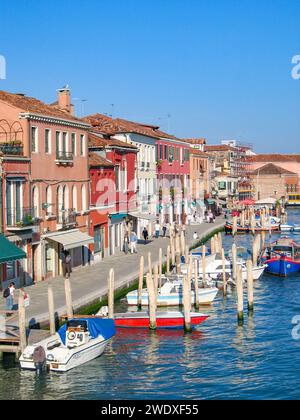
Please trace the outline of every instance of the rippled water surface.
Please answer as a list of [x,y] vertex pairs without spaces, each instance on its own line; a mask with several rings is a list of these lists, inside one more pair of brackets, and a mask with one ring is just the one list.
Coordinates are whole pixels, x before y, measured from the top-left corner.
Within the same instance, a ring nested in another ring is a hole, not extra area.
[[[232,398],[259,399],[300,399],[300,341],[295,341],[292,337],[292,318],[296,315],[300,315],[300,277],[282,280],[274,277],[266,276],[255,284],[255,312],[253,318],[246,315],[244,327],[237,327],[235,295],[231,295],[225,300],[220,296],[211,308],[203,309],[210,317],[199,330],[187,335],[180,331],[160,331],[156,333],[145,331],[120,331],[102,357],[68,373],[60,375],[52,373],[40,378],[29,372],[20,372],[18,367],[8,368],[0,364],[0,399],[7,399],[152,399],[228,399]],[[250,237],[238,237],[237,244],[251,248]],[[299,222],[300,211],[290,210],[289,222]],[[225,245],[229,248],[233,242],[230,238],[225,238]],[[118,309],[123,310],[125,305],[120,303]]]

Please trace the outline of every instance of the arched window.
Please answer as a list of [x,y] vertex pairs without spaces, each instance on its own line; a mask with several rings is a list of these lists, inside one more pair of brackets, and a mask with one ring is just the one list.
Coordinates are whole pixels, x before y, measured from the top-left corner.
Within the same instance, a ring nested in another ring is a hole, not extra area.
[[86,191],[86,187],[83,183],[81,190],[82,206],[82,211],[87,211],[87,202]]
[[72,192],[72,207],[75,212],[79,211],[78,210],[77,192],[77,189],[76,185],[73,185]]
[[57,189],[57,213],[58,223],[61,223],[62,221],[62,213],[64,208],[63,197],[63,187],[61,186],[60,185]]
[[64,210],[68,210],[69,208],[69,190],[67,186],[65,185],[63,189],[63,204]]
[[34,186],[32,191],[32,195],[33,213],[34,217],[39,217],[40,210],[39,205],[39,191],[37,186]]
[[52,196],[52,191],[51,186],[48,186],[46,189],[46,205],[47,203],[46,214],[48,215],[52,215],[53,213]]

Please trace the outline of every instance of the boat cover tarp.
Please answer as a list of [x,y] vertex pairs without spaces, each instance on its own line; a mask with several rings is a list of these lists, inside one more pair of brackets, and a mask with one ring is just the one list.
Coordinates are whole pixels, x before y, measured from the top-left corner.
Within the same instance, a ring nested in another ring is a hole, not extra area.
[[[114,336],[116,333],[114,320],[112,319],[87,318],[76,319],[76,322],[81,321],[86,321],[88,326],[89,335],[93,338],[98,338],[101,334],[104,338],[106,340]],[[61,340],[65,345],[66,341],[67,322],[57,331],[60,336]]]

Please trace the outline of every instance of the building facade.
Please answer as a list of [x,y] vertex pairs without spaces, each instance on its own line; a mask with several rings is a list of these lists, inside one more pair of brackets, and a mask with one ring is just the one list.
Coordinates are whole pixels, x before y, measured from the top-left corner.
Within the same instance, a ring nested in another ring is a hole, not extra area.
[[[49,277],[62,274],[61,259],[62,249],[67,250],[71,253],[73,267],[83,266],[89,262],[89,251],[87,245],[91,242],[91,238],[87,235],[89,228],[89,182],[87,138],[90,126],[73,116],[69,88],[58,90],[58,102],[51,106],[31,97],[0,92],[0,114],[10,122],[14,121],[19,123],[23,133],[23,153],[30,163],[30,178],[28,195],[21,194],[25,201],[20,204],[21,209],[29,208],[27,219],[34,221],[30,254],[30,274],[33,281],[39,281]],[[13,200],[15,192],[10,193],[6,191],[4,198],[4,207],[6,211],[18,212],[13,202],[9,201],[9,197]]]

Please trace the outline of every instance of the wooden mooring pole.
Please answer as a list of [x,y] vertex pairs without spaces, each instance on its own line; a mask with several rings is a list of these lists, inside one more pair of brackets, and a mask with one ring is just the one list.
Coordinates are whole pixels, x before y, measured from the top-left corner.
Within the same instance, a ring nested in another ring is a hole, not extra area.
[[185,332],[191,332],[191,282],[189,276],[185,276],[183,280],[183,299],[184,311],[185,323],[184,321]]
[[156,330],[156,299],[153,280],[149,273],[148,273],[146,277],[147,287],[148,291],[149,305],[149,326],[150,330]]
[[171,274],[170,273],[170,261],[171,255],[169,254],[171,254],[170,250],[170,246],[168,246],[167,249],[167,254],[166,269],[167,275]]
[[19,346],[20,346],[20,350],[22,353],[25,349],[27,345],[26,324],[26,317],[24,300],[24,296],[22,292],[20,292],[18,300],[18,304],[19,324],[19,337],[20,341]]
[[195,305],[196,309],[199,309],[199,266],[198,261],[199,260],[195,259],[194,264],[194,278],[195,296]]
[[65,295],[67,311],[67,315],[68,319],[72,319],[74,315],[73,310],[72,296],[71,289],[70,280],[69,278],[65,278],[64,283],[65,291]]
[[254,310],[254,298],[253,279],[253,265],[251,260],[249,259],[247,262],[247,281],[248,301],[248,309],[249,313],[252,313]]
[[203,285],[204,289],[206,286],[206,247],[204,244],[202,247],[202,271]]
[[225,298],[227,295],[227,283],[226,270],[225,257],[225,253],[223,247],[221,251],[222,261],[222,265],[223,283],[223,294]]
[[144,256],[141,256],[140,259],[139,276],[138,294],[138,308],[141,309],[142,305],[142,295],[144,276]]
[[53,289],[51,285],[49,285],[48,288],[48,302],[49,318],[50,332],[50,336],[55,335],[56,331],[55,313],[54,300]]
[[111,269],[109,273],[108,284],[108,317],[111,319],[115,318],[114,317],[114,269]]
[[236,281],[237,295],[237,316],[239,324],[243,324],[244,318],[243,296],[243,283],[242,272],[242,268],[243,267],[239,266],[237,268],[237,277]]

